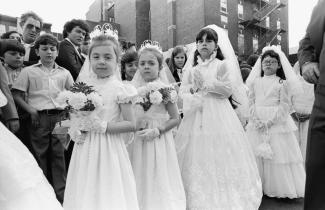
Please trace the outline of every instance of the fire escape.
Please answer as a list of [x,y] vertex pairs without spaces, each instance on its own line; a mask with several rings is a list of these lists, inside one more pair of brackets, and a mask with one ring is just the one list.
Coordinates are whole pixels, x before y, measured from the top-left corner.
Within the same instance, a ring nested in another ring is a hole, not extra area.
[[271,14],[278,9],[286,6],[286,5],[278,1],[276,2],[278,3],[269,3],[269,1],[265,0],[248,0],[250,1],[259,7],[261,9],[255,9],[251,17],[244,20],[239,23],[244,26],[244,29],[253,29],[257,30],[261,33],[260,34],[258,42],[258,48],[257,52],[259,52],[260,53],[263,47],[270,44],[275,40],[276,40],[278,35],[285,32],[285,30],[280,26],[276,26],[275,29],[270,27],[266,25],[266,18]]

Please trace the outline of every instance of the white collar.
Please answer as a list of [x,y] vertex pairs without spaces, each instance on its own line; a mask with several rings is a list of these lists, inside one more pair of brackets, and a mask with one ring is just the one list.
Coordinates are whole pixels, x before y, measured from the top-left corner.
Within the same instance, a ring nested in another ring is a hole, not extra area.
[[209,64],[210,62],[216,58],[216,52],[213,52],[210,57],[210,58],[205,60],[204,62],[201,57],[202,56],[198,56],[198,64],[203,65]]

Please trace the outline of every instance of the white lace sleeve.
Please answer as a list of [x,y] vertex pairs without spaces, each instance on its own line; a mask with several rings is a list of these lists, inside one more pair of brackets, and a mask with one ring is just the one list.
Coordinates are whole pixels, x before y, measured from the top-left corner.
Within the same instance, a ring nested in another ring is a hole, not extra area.
[[205,85],[207,89],[207,91],[215,94],[219,97],[222,98],[226,98],[230,97],[232,93],[231,82],[229,77],[229,73],[228,69],[229,67],[227,64],[227,62],[223,62],[220,66],[220,69],[218,70],[216,75],[215,78],[205,82],[206,83]]
[[256,115],[256,111],[255,100],[256,98],[254,86],[255,82],[251,82],[253,83],[250,83],[249,87],[247,88],[249,88],[249,92],[248,96],[249,100],[249,113],[250,119],[254,121],[258,120],[257,116]]
[[202,97],[195,94],[191,93],[191,90],[193,86],[193,80],[192,69],[187,69],[184,74],[182,82],[179,93],[179,97],[183,100],[183,108],[182,110],[184,114],[185,115],[191,112],[192,111],[194,111],[201,107],[202,107]]

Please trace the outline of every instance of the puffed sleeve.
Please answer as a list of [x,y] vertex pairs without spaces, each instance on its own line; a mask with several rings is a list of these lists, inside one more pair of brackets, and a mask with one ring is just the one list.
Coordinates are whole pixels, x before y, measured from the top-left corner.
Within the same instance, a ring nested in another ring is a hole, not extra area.
[[137,95],[137,91],[135,87],[133,85],[129,84],[124,84],[122,83],[116,91],[117,91],[117,103],[121,104],[126,103],[131,103],[133,98]]
[[205,82],[206,83],[205,85],[207,89],[207,91],[215,94],[220,98],[226,98],[230,97],[232,93],[231,82],[229,77],[229,73],[228,69],[231,68],[228,63],[229,62],[223,62],[217,72],[214,78],[210,80]]

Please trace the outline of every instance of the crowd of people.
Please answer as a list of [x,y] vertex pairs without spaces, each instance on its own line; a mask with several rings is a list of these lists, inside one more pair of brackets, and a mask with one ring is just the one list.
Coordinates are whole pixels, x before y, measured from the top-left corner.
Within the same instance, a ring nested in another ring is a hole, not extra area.
[[[94,210],[114,209],[137,210],[195,209],[250,210],[259,208],[263,196],[292,199],[305,197],[305,210],[322,209],[325,205],[321,198],[324,190],[322,178],[324,161],[322,137],[324,133],[323,104],[323,33],[319,25],[324,24],[324,0],[320,0],[314,10],[306,35],[300,44],[299,61],[293,67],[279,46],[266,46],[260,55],[255,54],[239,63],[225,31],[214,25],[205,26],[197,33],[193,49],[182,46],[175,46],[167,59],[156,41],[145,41],[137,51],[135,44],[121,47],[116,33],[107,25],[92,31],[83,20],[74,19],[64,24],[63,35],[64,39],[60,42],[50,33],[40,34],[43,22],[41,18],[33,12],[24,13],[20,18],[21,34],[16,31],[9,31],[0,37],[0,120],[0,209]],[[61,94],[76,88],[75,84],[86,84],[99,94],[101,103],[98,109],[91,109],[96,121],[89,117],[87,126],[72,132],[78,122],[76,111],[72,114],[64,102],[59,100]],[[62,127],[63,121],[71,123],[62,136],[53,132]],[[314,83],[317,87],[314,95]]]

